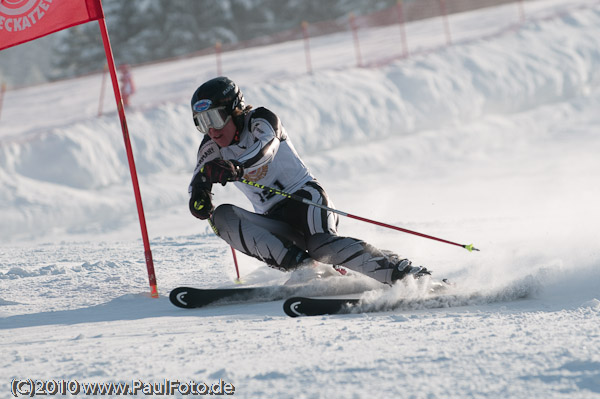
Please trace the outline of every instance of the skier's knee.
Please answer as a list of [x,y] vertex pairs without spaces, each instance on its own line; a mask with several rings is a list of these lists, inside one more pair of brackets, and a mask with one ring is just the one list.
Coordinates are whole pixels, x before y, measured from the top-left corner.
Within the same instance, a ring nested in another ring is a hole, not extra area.
[[229,215],[233,214],[233,205],[229,204],[222,204],[217,207],[213,212],[212,218],[214,223],[218,220],[220,220],[226,218],[228,214]]
[[220,231],[227,228],[227,226],[234,216],[233,205],[229,204],[222,204],[217,207],[213,212],[212,217],[212,221],[217,230]]
[[309,260],[311,259],[307,252],[298,247],[294,245],[290,245],[286,254],[280,264],[270,265],[270,266],[283,271],[290,271],[302,266],[306,265]]
[[331,247],[332,244],[341,238],[337,236],[329,233],[317,233],[307,238],[306,243],[308,252],[312,258],[320,262],[325,263],[331,263],[332,248]]

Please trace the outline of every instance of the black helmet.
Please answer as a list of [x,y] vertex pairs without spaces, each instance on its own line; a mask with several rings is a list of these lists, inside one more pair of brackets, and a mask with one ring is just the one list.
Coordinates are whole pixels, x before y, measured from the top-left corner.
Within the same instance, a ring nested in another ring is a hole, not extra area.
[[[203,133],[207,133],[207,129],[213,123],[218,123],[220,118],[225,123],[227,118],[232,115],[235,109],[243,110],[245,106],[242,92],[239,88],[233,81],[226,77],[217,77],[202,84],[194,93],[191,100],[191,104],[195,125]],[[213,110],[213,115],[207,115],[206,111]],[[203,119],[209,124],[203,123]],[[201,113],[203,118],[199,118]],[[214,127],[220,128],[216,124]]]

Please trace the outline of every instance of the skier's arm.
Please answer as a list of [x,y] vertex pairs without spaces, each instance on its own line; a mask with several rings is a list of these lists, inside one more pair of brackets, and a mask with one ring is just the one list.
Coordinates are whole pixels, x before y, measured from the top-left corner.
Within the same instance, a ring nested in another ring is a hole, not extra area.
[[281,123],[278,117],[272,112],[265,108],[260,107],[255,110],[252,115],[249,122],[250,133],[255,138],[254,142],[237,160],[242,167],[247,170],[255,169],[271,162],[277,153],[281,141],[286,140]]
[[211,194],[212,184],[205,174],[201,172],[207,163],[216,159],[220,159],[220,153],[217,145],[207,136],[203,140],[198,152],[196,167],[193,174],[192,180],[188,188],[190,196],[189,207],[191,213],[196,217],[200,219],[207,219],[212,212],[213,208],[211,200]]

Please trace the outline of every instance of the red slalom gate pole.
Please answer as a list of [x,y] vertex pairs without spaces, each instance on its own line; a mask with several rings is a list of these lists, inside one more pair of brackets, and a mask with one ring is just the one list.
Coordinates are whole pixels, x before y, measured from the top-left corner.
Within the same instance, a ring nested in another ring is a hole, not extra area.
[[157,284],[149,241],[141,196],[134,159],[125,115],[123,102],[118,83],[114,59],[106,25],[104,18],[98,19],[100,28],[113,88],[125,144],[128,162],[132,181],[142,235],[145,252],[145,257],[152,297],[158,298]]
[[403,8],[403,4],[402,0],[397,0],[397,10],[401,37],[402,47],[402,54],[403,58],[408,57],[408,49],[406,33]]
[[354,44],[355,46],[355,51],[357,62],[357,67],[362,67],[362,59],[361,55],[359,39],[358,32],[358,28],[356,24],[356,20],[355,16],[352,12],[349,17],[350,21],[350,26],[352,31]]
[[307,72],[308,74],[312,74],[312,65],[310,53],[309,35],[308,30],[308,22],[304,21],[303,21],[301,25],[303,34],[306,64]]
[[240,179],[239,182],[271,192],[271,193],[281,195],[288,198],[338,214],[344,216],[354,219],[399,231],[429,239],[457,246],[467,249],[469,252],[476,251],[480,249],[474,248],[472,244],[461,244],[414,231],[369,219],[351,214],[316,203],[298,195],[287,193],[277,189],[269,187],[244,179]]
[[0,86],[0,115],[1,117],[3,103],[4,95],[6,91],[6,84],[4,81]]
[[440,7],[442,15],[443,21],[446,37],[447,45],[451,45],[452,43],[448,18],[448,12],[446,6],[446,0],[439,0]]

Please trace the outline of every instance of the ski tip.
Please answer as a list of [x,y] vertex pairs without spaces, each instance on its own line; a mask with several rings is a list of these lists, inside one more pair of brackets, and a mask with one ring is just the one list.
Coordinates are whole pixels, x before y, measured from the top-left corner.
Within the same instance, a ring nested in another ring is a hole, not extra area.
[[309,316],[332,315],[341,313],[345,313],[348,307],[358,304],[361,299],[355,298],[323,298],[293,297],[286,300],[283,305],[283,309],[286,314],[291,317]]
[[289,316],[294,318],[296,317],[305,316],[305,314],[299,309],[301,302],[306,299],[305,298],[299,297],[291,297],[293,298],[289,298],[284,302],[283,307],[284,312]]
[[178,307],[183,308],[188,308],[186,309],[197,307],[188,300],[188,294],[194,289],[189,287],[177,287],[170,292],[169,298],[172,304]]

